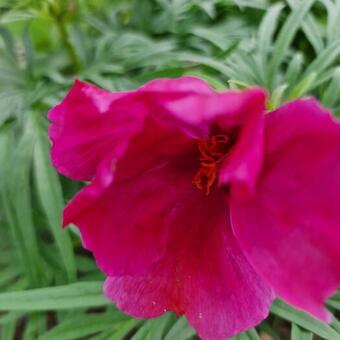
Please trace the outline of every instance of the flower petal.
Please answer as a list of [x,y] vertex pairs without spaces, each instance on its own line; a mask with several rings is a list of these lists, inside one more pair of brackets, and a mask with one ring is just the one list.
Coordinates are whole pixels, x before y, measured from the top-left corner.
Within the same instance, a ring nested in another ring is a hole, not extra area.
[[107,277],[104,288],[105,294],[116,303],[121,310],[135,317],[156,317],[167,311],[173,311],[179,314],[185,314],[189,322],[196,330],[202,339],[224,339],[257,324],[267,316],[273,295],[270,289],[257,275],[242,254],[231,232],[228,222],[227,202],[225,194],[211,194],[208,198],[198,192],[191,191],[174,205],[167,219],[167,227],[171,232],[171,236],[167,245],[167,249],[162,259],[154,264],[146,274],[140,275],[116,277]]
[[236,193],[236,186],[239,194],[241,194],[254,191],[257,178],[262,166],[263,154],[263,131],[264,121],[263,117],[265,101],[265,94],[262,90],[256,89],[245,92],[243,121],[240,125],[240,129],[238,139],[236,144],[230,152],[224,162],[220,170],[219,177],[219,183],[224,184],[232,182],[234,186],[234,193]]
[[234,231],[242,249],[259,274],[271,284],[277,294],[291,304],[308,312],[321,319],[330,321],[330,315],[323,306],[324,301],[333,293],[340,283],[340,211],[339,206],[340,180],[340,125],[332,119],[329,113],[318,105],[316,101],[311,99],[294,101],[266,116],[265,133],[265,157],[263,170],[258,182],[256,194],[249,198],[231,197],[231,218]]
[[164,253],[164,248],[168,237],[167,230],[164,226],[168,212],[184,191],[192,190],[192,179],[196,170],[196,143],[176,128],[164,126],[147,117],[145,121],[143,132],[131,140],[127,151],[123,157],[117,161],[113,155],[107,156],[99,165],[94,180],[73,198],[64,211],[64,226],[73,223],[79,227],[85,247],[93,252],[100,268],[109,275],[133,274],[142,272]]
[[253,188],[262,159],[262,116],[264,108],[265,94],[262,89],[254,89],[243,91],[234,91],[216,92],[205,82],[197,78],[191,77],[182,77],[177,79],[164,79],[154,80],[133,91],[125,93],[109,93],[92,85],[77,81],[63,102],[50,111],[49,116],[52,123],[49,133],[50,137],[53,142],[52,153],[52,160],[59,172],[73,179],[82,180],[88,180],[92,179],[101,160],[110,155],[117,159],[125,153],[131,138],[143,131],[146,117],[176,128],[196,140],[207,138],[212,129],[217,126],[221,129],[241,128],[239,141],[230,153],[220,172],[220,183],[225,184],[231,181],[236,181]]
[[[152,112],[161,110],[160,105],[165,102],[176,98],[200,94],[204,95],[214,93],[208,84],[196,78],[190,77],[183,77],[178,79],[161,79],[152,81],[136,90],[128,92],[111,93],[84,82],[77,80],[63,101],[49,112],[49,118],[52,124],[49,130],[49,136],[53,143],[51,154],[53,163],[61,174],[76,180],[90,180],[96,172],[96,168],[102,159],[109,155],[115,154],[116,158],[125,152],[129,139],[143,128],[144,118]],[[156,101],[153,99],[151,104],[149,98],[160,98]]]
[[219,173],[219,181],[222,186],[231,182],[237,183],[239,193],[242,194],[253,190],[262,164],[263,140],[263,116],[265,105],[266,92],[259,88],[254,88],[243,91],[236,91],[214,92],[209,95],[199,95],[185,96],[168,100],[163,100],[161,106],[166,109],[163,113],[163,119],[169,118],[172,122],[177,119],[181,127],[190,135],[197,139],[205,139],[216,128],[220,131],[227,131],[233,129],[239,130],[236,144],[228,154],[223,163]]
[[124,148],[127,138],[140,128],[141,121],[134,117],[135,112],[126,112],[121,105],[120,110],[116,110],[114,117],[112,116],[111,108],[114,102],[126,95],[123,93],[110,93],[94,86],[77,80],[63,101],[49,112],[49,118],[52,124],[49,130],[49,136],[53,143],[51,154],[52,160],[58,171],[64,175],[77,180],[88,180],[92,178],[100,161],[115,149]]

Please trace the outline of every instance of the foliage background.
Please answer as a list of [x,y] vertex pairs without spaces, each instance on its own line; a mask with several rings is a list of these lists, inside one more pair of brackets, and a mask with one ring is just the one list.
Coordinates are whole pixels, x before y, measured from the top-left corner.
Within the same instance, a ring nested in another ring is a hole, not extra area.
[[[269,108],[273,109],[284,101],[307,94],[315,96],[336,114],[340,115],[340,0],[293,0],[279,1],[257,0],[63,0],[0,0],[0,279],[0,340],[24,339],[55,340],[79,339],[114,340],[118,339],[179,340],[192,339],[196,336],[184,319],[168,314],[158,319],[145,321],[130,318],[120,313],[102,296],[101,287],[103,278],[90,255],[82,249],[77,230],[72,227],[64,231],[60,228],[62,207],[82,185],[58,176],[50,164],[46,112],[62,98],[76,76],[110,90],[131,89],[155,77],[174,77],[186,74],[199,76],[207,80],[217,89],[240,88],[256,84],[265,86],[270,93]],[[323,324],[279,301],[274,303],[270,317],[256,328],[236,337],[241,340],[278,339],[311,339],[315,337],[340,340],[340,322],[335,318],[340,308],[340,293],[327,302],[335,316],[332,325]]]

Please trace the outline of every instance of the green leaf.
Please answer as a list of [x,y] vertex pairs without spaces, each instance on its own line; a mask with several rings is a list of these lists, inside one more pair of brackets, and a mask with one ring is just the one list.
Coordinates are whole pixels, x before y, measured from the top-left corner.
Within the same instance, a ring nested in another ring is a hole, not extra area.
[[339,101],[340,93],[340,67],[338,67],[334,69],[334,74],[332,79],[329,85],[324,92],[321,100],[323,104],[329,107],[331,107],[335,104],[338,99]]
[[0,293],[0,310],[5,311],[11,311],[15,310],[22,311],[32,311],[55,310],[83,308],[102,306],[108,305],[111,303],[103,296],[102,289],[102,282],[82,282],[63,286],[35,289],[23,291],[4,293]]
[[116,330],[105,340],[120,340],[125,339],[126,335],[132,331],[135,327],[139,325],[143,321],[136,319],[130,319],[119,325],[117,325]]
[[211,30],[204,27],[196,27],[192,28],[191,33],[201,38],[205,39],[216,46],[220,49],[223,50],[227,49],[230,44],[224,37],[217,33]]
[[304,78],[308,76],[312,73],[316,73],[320,75],[322,71],[323,71],[329,66],[339,57],[340,53],[340,39],[339,39],[335,41],[334,41],[318,55],[315,59],[306,69],[303,75]]
[[267,66],[267,59],[271,48],[273,36],[277,27],[278,23],[279,17],[284,6],[283,4],[279,2],[268,9],[265,14],[261,22],[258,33],[258,48],[260,53],[262,65],[264,71]]
[[300,81],[296,86],[291,89],[287,96],[287,100],[291,100],[295,98],[298,98],[302,96],[309,91],[317,76],[317,74],[318,73],[314,72],[312,73],[311,73]]
[[188,325],[187,320],[183,317],[178,319],[178,320],[172,327],[165,337],[164,340],[174,340],[172,339],[181,340],[185,340],[191,338],[195,333],[193,329]]
[[301,311],[294,309],[284,302],[280,300],[276,300],[272,306],[271,311],[274,314],[285,319],[294,323],[307,330],[316,334],[325,339],[332,340],[338,340],[340,337],[340,333],[337,332],[328,325],[312,317]]
[[260,337],[257,332],[255,328],[254,328],[252,329],[251,329],[246,332],[239,334],[237,336],[230,338],[233,340],[260,340]]
[[228,66],[222,63],[211,58],[194,54],[190,53],[182,52],[181,53],[177,53],[173,56],[178,60],[181,61],[188,62],[199,65],[203,65],[208,66],[220,72],[228,78],[231,78],[234,73]]
[[13,311],[1,316],[0,319],[0,326],[2,326],[13,321],[17,320],[21,318],[25,315],[23,312]]
[[222,82],[218,78],[210,76],[203,72],[191,70],[187,72],[185,72],[185,75],[198,77],[204,80],[210,84],[213,88],[219,91],[221,91],[226,90],[227,86],[227,84]]
[[269,105],[269,109],[272,110],[273,110],[280,106],[282,102],[283,95],[287,88],[287,84],[283,84],[279,86],[274,90],[270,99]]
[[339,24],[340,16],[340,2],[336,0],[337,1],[333,2],[329,0],[321,0],[322,4],[323,3],[327,10],[327,40],[329,44],[340,37],[340,28]]
[[8,323],[4,325],[4,326],[0,328],[0,336],[1,340],[13,340],[16,328],[16,324],[13,320],[13,322]]
[[28,315],[27,320],[25,331],[23,336],[23,340],[35,340],[38,338],[39,334],[44,332],[46,327],[46,314],[40,313],[32,313]]
[[334,315],[333,317],[332,324],[331,324],[334,329],[340,334],[340,322]]
[[34,114],[32,121],[35,133],[35,139],[33,156],[34,162],[34,170],[35,182],[37,189],[40,202],[48,218],[48,222],[54,237],[61,256],[61,259],[66,269],[67,275],[69,281],[74,281],[76,277],[76,273],[75,260],[68,230],[63,230],[61,226],[61,220],[63,204],[63,198],[60,183],[57,175],[51,165],[49,157],[49,143],[43,130],[38,116]]
[[313,333],[307,331],[303,329],[294,323],[292,323],[291,334],[291,340],[312,340],[313,338]]
[[149,321],[150,325],[149,338],[149,340],[156,339],[163,339],[165,335],[173,326],[178,320],[178,318],[175,314],[171,313],[166,313],[166,314],[159,318],[152,320]]
[[340,310],[340,301],[335,299],[330,299],[327,303],[329,306],[334,308],[338,310]]
[[9,190],[10,196],[13,206],[14,217],[16,221],[17,231],[17,236],[21,243],[20,247],[24,248],[24,253],[30,266],[30,267],[26,269],[30,271],[32,287],[40,286],[43,278],[41,271],[43,266],[39,252],[38,243],[33,221],[33,211],[31,201],[31,192],[30,179],[32,162],[33,148],[33,142],[32,127],[30,124],[26,124],[25,129],[26,129],[15,150],[12,164],[20,164],[20,167],[13,166],[12,172],[9,176]]
[[11,147],[14,143],[14,136],[11,125],[4,125],[0,131],[0,155],[1,159],[0,178],[0,195],[5,217],[8,223],[18,257],[23,271],[25,271],[30,282],[30,286],[37,286],[40,280],[39,276],[39,268],[41,264],[32,219],[32,214],[30,202],[30,168],[32,141],[30,131],[28,127],[24,136],[22,136],[15,153],[10,153]]
[[91,335],[105,330],[117,328],[121,328],[124,323],[130,321],[128,317],[118,312],[113,313],[107,313],[99,315],[91,315],[87,314],[80,316],[76,316],[72,318],[69,318],[60,324],[56,326],[38,338],[38,340],[72,340],[77,339]]
[[285,75],[285,82],[287,83],[289,87],[293,87],[297,80],[301,71],[303,63],[303,55],[300,53],[295,53],[288,66],[287,71]]
[[[322,40],[321,30],[311,12],[310,14],[307,14],[305,19],[302,24],[302,28],[307,38],[313,47],[316,53],[318,54],[324,47],[323,38]],[[295,8],[300,3],[298,2],[302,0],[297,1],[295,0],[287,0],[287,2],[291,8]]]
[[273,51],[273,55],[268,67],[267,80],[268,87],[271,89],[273,83],[274,77],[281,63],[284,59],[288,49],[297,31],[301,25],[303,21],[305,16],[315,1],[316,0],[304,0],[299,3],[299,5],[294,8],[289,16],[285,22],[279,33],[278,37],[274,45]]

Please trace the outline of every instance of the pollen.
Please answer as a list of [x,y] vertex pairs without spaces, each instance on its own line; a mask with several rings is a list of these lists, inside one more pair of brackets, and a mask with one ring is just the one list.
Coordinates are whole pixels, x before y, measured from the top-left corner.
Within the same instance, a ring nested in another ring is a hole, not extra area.
[[198,141],[198,147],[200,154],[200,167],[193,180],[193,184],[198,190],[203,191],[207,196],[211,191],[211,190],[216,183],[218,175],[218,172],[224,159],[230,148],[232,144],[232,139],[230,135],[222,134],[212,135],[209,139],[203,140]]

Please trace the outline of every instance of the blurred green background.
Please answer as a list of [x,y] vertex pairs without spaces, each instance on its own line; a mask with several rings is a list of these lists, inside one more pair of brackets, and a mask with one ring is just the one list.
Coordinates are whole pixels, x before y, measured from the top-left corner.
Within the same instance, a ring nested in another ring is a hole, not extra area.
[[[314,95],[337,115],[340,115],[340,0],[292,0],[280,1],[258,0],[60,0],[0,0],[0,340],[20,339],[59,340],[75,339],[118,340],[122,339],[175,340],[195,339],[196,335],[184,319],[168,314],[153,320],[139,320],[130,318],[120,313],[102,296],[101,287],[104,276],[97,268],[90,254],[82,249],[76,228],[61,230],[62,207],[84,184],[70,181],[57,175],[50,162],[46,112],[63,98],[75,76],[110,90],[124,90],[134,88],[153,78],[192,75],[204,78],[217,89],[242,88],[257,84],[266,87],[270,94],[268,108],[273,109],[285,101],[304,95]],[[270,317],[256,328],[238,336],[239,340],[302,339],[322,338],[340,340],[340,322],[336,319],[340,306],[340,295],[336,294],[327,304],[335,316],[332,325],[326,325],[288,306],[279,300],[274,303]]]

